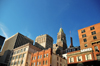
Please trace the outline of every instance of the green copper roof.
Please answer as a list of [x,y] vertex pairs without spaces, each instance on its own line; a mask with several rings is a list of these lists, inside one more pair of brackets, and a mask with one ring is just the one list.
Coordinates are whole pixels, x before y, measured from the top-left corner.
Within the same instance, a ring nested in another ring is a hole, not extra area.
[[63,30],[64,29],[60,28],[59,32],[63,32]]

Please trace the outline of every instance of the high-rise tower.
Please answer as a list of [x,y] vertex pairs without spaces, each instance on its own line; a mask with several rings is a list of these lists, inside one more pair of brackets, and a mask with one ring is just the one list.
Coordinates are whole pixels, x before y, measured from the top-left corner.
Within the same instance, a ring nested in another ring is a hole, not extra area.
[[67,48],[66,41],[66,36],[62,28],[61,27],[57,35],[57,45],[63,48],[63,50]]

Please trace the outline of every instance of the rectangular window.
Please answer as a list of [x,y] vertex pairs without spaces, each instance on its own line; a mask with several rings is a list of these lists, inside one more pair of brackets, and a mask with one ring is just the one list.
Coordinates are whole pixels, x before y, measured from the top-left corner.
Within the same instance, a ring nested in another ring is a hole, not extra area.
[[59,63],[57,61],[57,66],[59,66]]
[[58,60],[59,60],[58,56],[57,59]]
[[40,58],[42,58],[42,55],[40,55]]
[[78,56],[77,59],[77,61],[82,61],[82,56]]
[[24,51],[26,51],[26,48],[24,48]]
[[96,46],[94,47],[95,51],[98,51],[98,47]]
[[48,64],[48,61],[46,59],[46,64]]
[[45,63],[45,61],[43,61],[43,66]]
[[83,39],[84,42],[87,42],[87,39]]
[[72,57],[70,58],[69,59],[69,63],[70,63],[74,62],[74,58]]
[[93,36],[94,41],[96,39],[98,38],[95,36]]
[[39,62],[39,65],[41,65],[41,62]]
[[84,47],[87,47],[87,44],[84,44]]
[[93,35],[96,34],[96,31],[94,31],[90,33]]
[[86,30],[82,30],[81,33],[84,33],[85,31]]
[[81,36],[84,37],[82,38],[86,37],[86,34],[85,34]]
[[90,30],[94,30],[95,28],[94,27],[90,27]]
[[35,62],[34,61],[34,66],[35,66]]
[[48,52],[46,56],[48,57]]
[[62,64],[59,65],[62,66]]
[[33,66],[33,63],[30,65]]
[[25,55],[26,54],[23,54],[23,58]]
[[22,56],[22,55],[23,54],[19,55],[19,58],[23,57]]
[[39,55],[38,58],[39,60]]
[[92,59],[91,54],[86,54],[88,55],[85,55],[86,60],[91,60]]
[[38,66],[38,61],[37,64]]

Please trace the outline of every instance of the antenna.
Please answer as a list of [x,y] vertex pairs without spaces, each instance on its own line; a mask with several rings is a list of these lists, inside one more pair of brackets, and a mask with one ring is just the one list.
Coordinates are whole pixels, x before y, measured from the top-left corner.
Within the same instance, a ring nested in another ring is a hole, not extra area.
[[70,38],[71,36],[71,30],[70,32]]
[[62,24],[60,22],[60,28],[62,28]]

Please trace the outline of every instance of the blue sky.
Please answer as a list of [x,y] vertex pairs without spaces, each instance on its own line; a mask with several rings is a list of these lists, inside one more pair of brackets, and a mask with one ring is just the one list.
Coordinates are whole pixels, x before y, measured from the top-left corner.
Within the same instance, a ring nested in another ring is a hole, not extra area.
[[43,34],[47,34],[51,36],[53,39],[55,44],[57,39],[57,34],[61,26],[63,28],[64,32],[66,35],[67,44],[69,47],[70,43],[70,32],[71,30],[71,35],[73,38],[73,42],[74,46],[79,46],[79,41],[78,34],[77,30],[100,22],[100,0],[0,0],[0,35],[5,36],[7,38],[8,38],[17,33],[18,32],[19,32],[24,35],[30,38],[35,41],[35,38],[40,35]]

